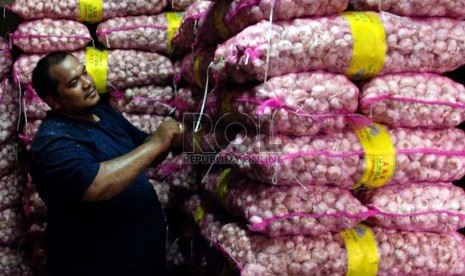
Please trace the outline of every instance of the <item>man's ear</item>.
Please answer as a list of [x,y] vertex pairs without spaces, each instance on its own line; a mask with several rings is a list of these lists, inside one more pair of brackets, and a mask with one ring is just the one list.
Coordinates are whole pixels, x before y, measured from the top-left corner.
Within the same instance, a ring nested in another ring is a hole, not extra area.
[[58,97],[54,95],[48,95],[45,97],[45,101],[52,109],[57,110],[60,108],[60,104],[58,100]]

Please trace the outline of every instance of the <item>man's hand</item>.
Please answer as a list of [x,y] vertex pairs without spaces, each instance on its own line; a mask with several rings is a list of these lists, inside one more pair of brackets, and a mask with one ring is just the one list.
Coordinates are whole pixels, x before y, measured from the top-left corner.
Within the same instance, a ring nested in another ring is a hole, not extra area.
[[161,124],[154,133],[147,138],[146,142],[125,155],[100,163],[100,167],[96,177],[86,192],[83,199],[85,201],[96,201],[107,200],[119,194],[131,184],[138,175],[142,172],[159,157],[163,156],[170,148],[174,139],[181,137],[181,130],[180,123],[172,119],[169,119]]
[[149,138],[149,142],[157,143],[162,151],[167,151],[170,147],[173,141],[182,134],[181,131],[183,127],[179,127],[183,125],[173,119],[169,119],[161,124],[153,134]]

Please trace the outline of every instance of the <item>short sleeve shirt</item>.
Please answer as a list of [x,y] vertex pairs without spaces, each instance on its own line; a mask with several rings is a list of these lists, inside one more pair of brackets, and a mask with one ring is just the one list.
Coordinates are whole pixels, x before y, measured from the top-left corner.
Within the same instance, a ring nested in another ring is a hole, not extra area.
[[[110,263],[116,262],[110,256],[118,259],[123,252],[128,255],[121,262],[130,260],[127,267],[141,267],[137,260],[146,261],[144,256],[136,256],[154,248],[133,248],[134,253],[128,248],[136,244],[140,247],[149,247],[155,244],[164,250],[165,233],[166,229],[159,202],[154,190],[144,173],[140,174],[132,184],[121,193],[109,200],[97,202],[83,202],[82,197],[97,175],[101,162],[119,157],[131,151],[144,142],[148,135],[131,125],[121,114],[106,106],[100,105],[94,108],[93,113],[101,119],[97,122],[78,121],[49,112],[43,122],[31,145],[28,164],[28,170],[38,191],[48,208],[48,220],[47,237],[50,250],[49,254],[63,254],[67,252],[72,255],[87,254],[89,250],[96,252],[96,256],[90,257],[86,266],[92,267],[92,262],[101,255],[105,255]],[[152,252],[152,255],[163,255],[162,251]]]

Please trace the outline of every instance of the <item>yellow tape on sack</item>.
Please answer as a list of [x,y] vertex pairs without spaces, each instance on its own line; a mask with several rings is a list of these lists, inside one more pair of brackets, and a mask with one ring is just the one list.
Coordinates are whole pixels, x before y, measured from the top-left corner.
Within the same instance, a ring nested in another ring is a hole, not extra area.
[[366,79],[377,75],[382,69],[384,65],[387,48],[384,28],[376,13],[372,12],[344,12],[342,15],[350,24],[354,42],[352,59],[351,64],[346,73],[347,76],[352,79]]
[[92,47],[86,47],[86,54],[85,63],[87,70],[93,79],[96,87],[99,93],[105,93],[106,91],[107,76],[108,70],[108,51],[104,50],[102,51]]
[[348,267],[347,276],[373,276],[377,275],[379,259],[379,254],[377,249],[375,237],[371,229],[365,225],[361,224],[351,229],[343,231],[340,234],[345,243],[348,257]]
[[197,225],[199,221],[204,217],[205,213],[205,212],[202,206],[199,206],[196,210],[195,214],[194,215],[194,220]]
[[181,24],[184,12],[167,12],[166,15],[167,22],[168,24],[167,28],[168,40],[168,49],[169,53],[172,53],[173,49],[171,43],[174,36]]
[[205,54],[205,51],[201,51],[199,54],[194,57],[194,80],[198,87],[203,88],[205,87],[202,82],[202,80],[200,72],[200,67]]
[[367,188],[375,188],[380,187],[387,183],[394,173],[396,162],[396,153],[390,137],[385,127],[379,124],[372,124],[369,126],[355,126],[355,132],[362,146],[365,153],[365,157],[366,169],[359,182],[355,187],[356,188],[363,186]]
[[226,197],[228,188],[228,184],[231,174],[231,168],[226,168],[222,173],[219,178],[217,182],[216,190],[216,194],[221,204],[225,207],[226,207]]
[[103,5],[102,0],[79,0],[79,20],[83,22],[85,22],[94,23],[102,21],[102,13]]
[[223,99],[220,104],[220,110],[219,110],[221,114],[226,114],[231,112],[232,101],[234,96],[234,93],[231,93],[229,92],[225,94]]
[[230,32],[224,22],[225,15],[231,4],[229,1],[219,1],[214,4],[215,6],[213,12],[214,27],[218,32],[220,36],[223,40],[225,40],[230,37]]

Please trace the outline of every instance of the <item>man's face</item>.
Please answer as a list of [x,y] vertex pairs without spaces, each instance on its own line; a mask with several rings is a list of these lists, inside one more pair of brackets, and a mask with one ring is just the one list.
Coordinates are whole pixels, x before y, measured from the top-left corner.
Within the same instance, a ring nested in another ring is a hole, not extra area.
[[57,91],[59,96],[51,96],[50,100],[52,108],[66,114],[75,115],[81,115],[87,113],[97,104],[100,99],[100,96],[96,89],[92,78],[87,72],[85,67],[78,59],[73,56],[67,56],[62,62],[50,68],[50,75],[58,82]]

